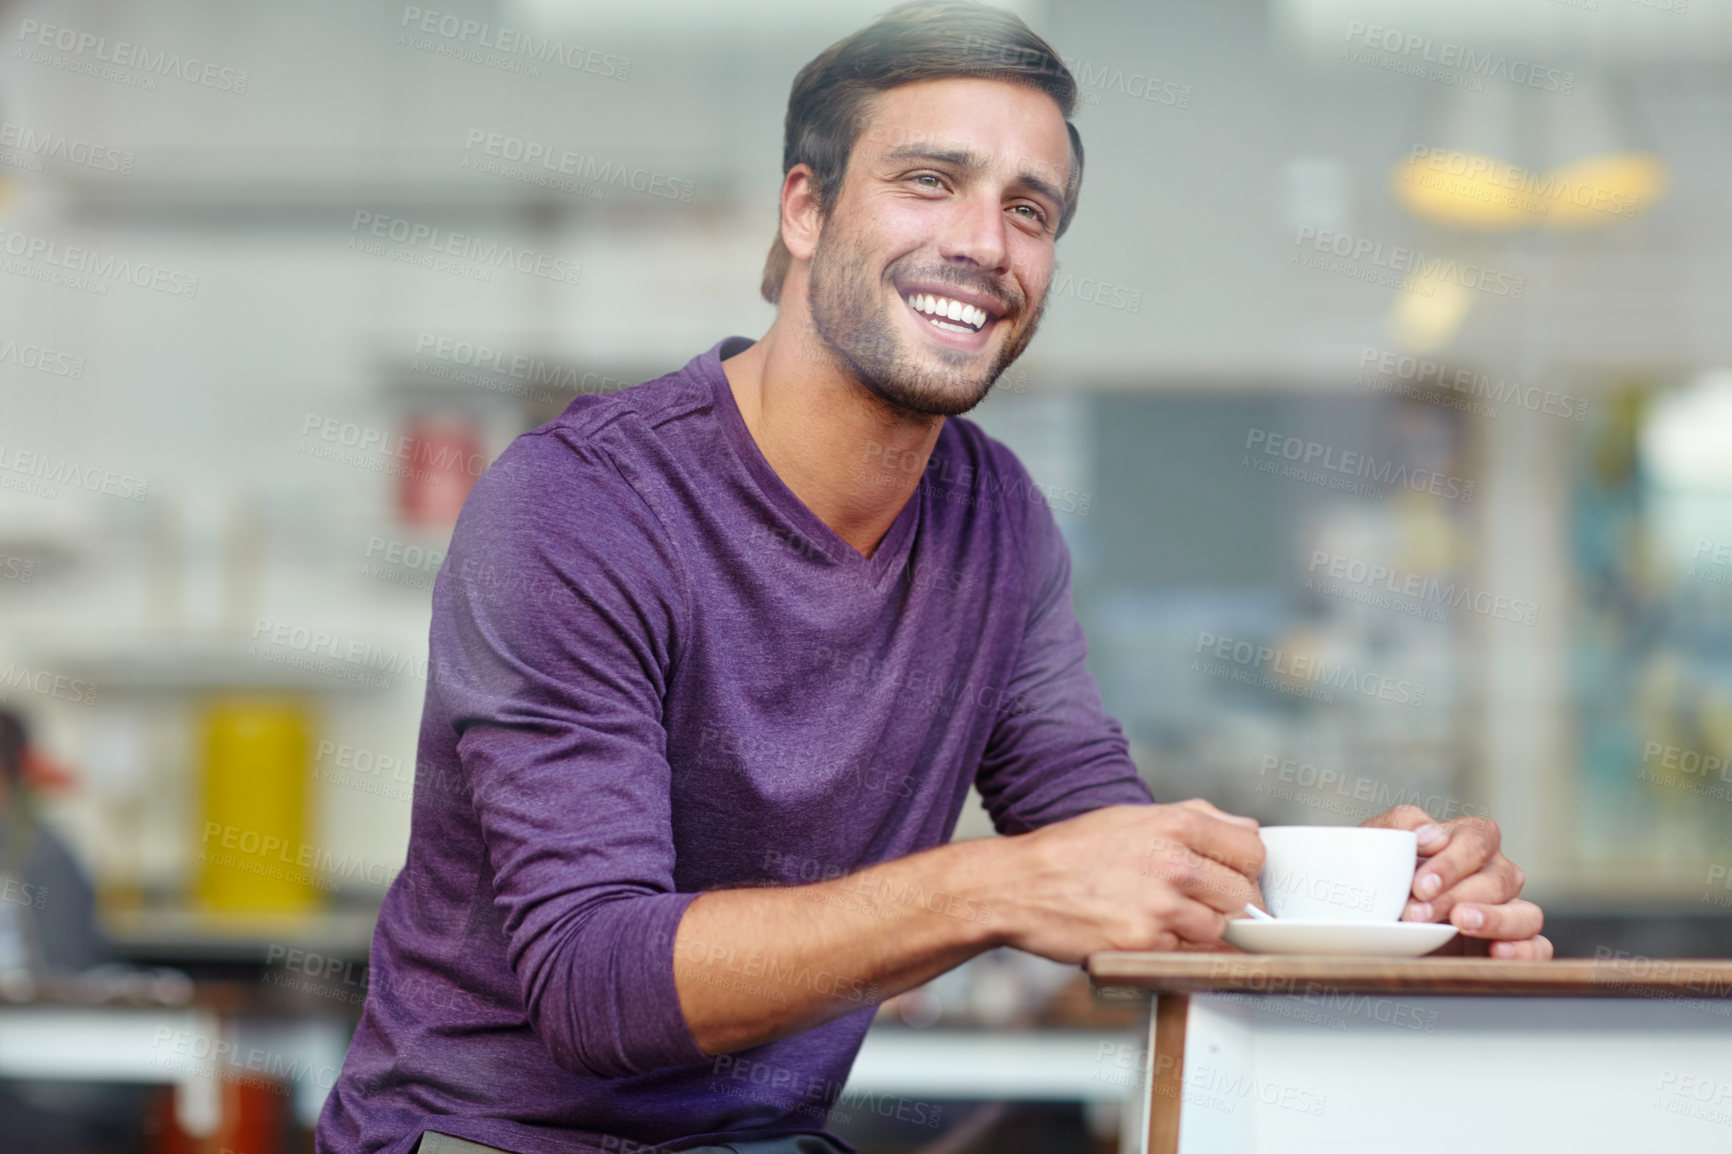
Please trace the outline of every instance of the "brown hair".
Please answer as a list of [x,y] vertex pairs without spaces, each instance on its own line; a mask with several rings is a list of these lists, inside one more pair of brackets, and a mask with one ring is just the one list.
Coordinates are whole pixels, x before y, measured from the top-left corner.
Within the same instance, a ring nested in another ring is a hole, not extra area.
[[[785,123],[783,177],[797,165],[808,164],[813,172],[813,192],[820,214],[826,213],[843,181],[848,160],[874,96],[893,87],[924,80],[955,77],[998,79],[1026,85],[1049,94],[1066,119],[1072,160],[1056,235],[1062,236],[1075,212],[1083,165],[1081,137],[1070,120],[1077,102],[1077,84],[1055,50],[1012,13],[968,0],[916,0],[896,6],[874,23],[831,45],[800,70],[792,85]],[[792,259],[778,229],[766,261],[760,291],[766,301],[776,304]]]

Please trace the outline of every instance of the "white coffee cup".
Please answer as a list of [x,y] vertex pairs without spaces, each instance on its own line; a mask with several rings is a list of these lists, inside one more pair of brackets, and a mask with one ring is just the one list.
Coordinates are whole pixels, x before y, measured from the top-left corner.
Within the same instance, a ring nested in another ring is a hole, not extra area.
[[1411,831],[1375,828],[1320,826],[1273,826],[1258,830],[1267,854],[1259,880],[1267,910],[1279,919],[1340,922],[1390,922],[1399,920],[1410,894],[1417,863],[1417,836]]

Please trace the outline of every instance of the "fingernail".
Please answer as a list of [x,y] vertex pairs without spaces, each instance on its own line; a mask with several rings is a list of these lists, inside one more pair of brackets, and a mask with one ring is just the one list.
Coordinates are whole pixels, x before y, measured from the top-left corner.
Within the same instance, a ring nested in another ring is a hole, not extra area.
[[1433,913],[1432,906],[1426,902],[1414,902],[1409,904],[1407,912],[1409,920],[1420,922],[1428,922],[1432,919]]
[[1476,930],[1484,924],[1484,916],[1481,911],[1471,908],[1461,908],[1458,914],[1457,923],[1460,928],[1471,930]]
[[1419,895],[1424,898],[1429,898],[1435,896],[1441,886],[1441,879],[1436,873],[1428,873],[1422,875],[1415,888]]
[[1447,838],[1447,834],[1441,825],[1434,824],[1428,824],[1420,827],[1416,830],[1417,844],[1422,847],[1429,846]]
[[1504,942],[1498,942],[1493,944],[1491,951],[1493,956],[1503,958],[1510,958],[1514,956],[1515,952],[1515,948],[1513,944]]

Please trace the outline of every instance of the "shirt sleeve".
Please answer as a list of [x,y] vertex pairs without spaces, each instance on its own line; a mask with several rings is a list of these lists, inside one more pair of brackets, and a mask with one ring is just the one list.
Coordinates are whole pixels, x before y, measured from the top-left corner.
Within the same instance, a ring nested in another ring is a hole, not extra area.
[[507,939],[506,950],[533,1027],[558,1064],[574,1072],[612,1078],[704,1061],[681,1012],[673,972],[673,934],[694,893],[674,892],[669,762],[661,709],[688,602],[679,557],[659,520],[603,453],[550,432],[522,436],[477,483],[459,520],[435,599],[431,670],[451,718]]
[[1032,600],[1016,662],[1006,692],[1007,704],[996,723],[976,775],[976,785],[998,832],[1005,834],[1025,832],[1110,805],[1153,803],[1152,793],[1131,760],[1121,726],[1104,709],[1098,685],[1086,668],[1087,645],[1072,605],[1070,553],[1050,509],[1013,457],[1010,461],[1030,495],[1026,537]]

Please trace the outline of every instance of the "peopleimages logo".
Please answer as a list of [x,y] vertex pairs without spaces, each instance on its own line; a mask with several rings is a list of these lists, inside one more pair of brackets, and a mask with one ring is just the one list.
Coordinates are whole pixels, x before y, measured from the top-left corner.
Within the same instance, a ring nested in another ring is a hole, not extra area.
[[[249,76],[247,72],[161,50],[155,50],[123,40],[110,42],[107,38],[74,29],[26,19],[21,22],[17,37],[27,48],[38,47],[96,61],[122,69],[135,69],[151,77],[176,78],[195,85],[241,94],[246,93]],[[37,63],[59,63],[50,58],[38,60],[39,53],[26,57]],[[93,67],[87,64],[82,68],[69,68],[70,71],[86,71]]]
[[[1715,800],[1732,799],[1732,790],[1726,787],[1732,783],[1732,762],[1727,757],[1648,740],[1645,744],[1641,765],[1636,780]],[[1709,775],[1717,776],[1722,785],[1709,784]]]
[[850,908],[877,916],[894,916],[894,911],[882,907],[920,908],[968,921],[990,921],[994,915],[993,906],[938,889],[929,890],[912,881],[897,882],[881,873],[874,873],[870,867],[848,866],[765,850],[764,868],[788,884],[840,881],[839,890],[871,899],[876,904],[850,903]]
[[1316,656],[1292,653],[1282,648],[1255,645],[1251,642],[1200,632],[1193,655],[1206,655],[1250,669],[1266,669],[1278,676],[1293,681],[1355,691],[1365,696],[1417,706],[1424,702],[1424,687],[1408,681],[1371,673],[1362,673],[1350,665]]
[[55,376],[80,379],[84,376],[86,364],[85,358],[47,348],[38,344],[21,342],[12,338],[0,338],[0,364],[13,364],[23,368]]
[[[1404,274],[1417,283],[1436,282],[1454,283],[1468,289],[1517,300],[1525,295],[1525,277],[1472,264],[1461,263],[1450,257],[1430,257],[1422,251],[1401,246],[1385,246],[1382,242],[1303,225],[1297,232],[1292,262],[1312,267],[1320,267],[1304,250],[1307,245],[1315,252],[1355,263],[1369,261],[1372,268],[1364,271],[1382,270],[1385,274]],[[1395,279],[1393,275],[1378,278],[1368,275],[1361,278],[1386,283]]]
[[[316,432],[319,439],[332,446],[353,451],[354,459],[346,459],[343,463],[369,462],[374,471],[406,473],[417,479],[460,472],[472,478],[482,476],[490,462],[484,454],[437,445],[421,438],[307,412],[304,417],[301,430],[303,439],[297,453],[331,459],[341,459],[307,444],[306,437]],[[406,466],[396,467],[395,462],[406,462]]]
[[1054,279],[1049,290],[1049,299],[1072,298],[1082,303],[1120,311],[1139,312],[1144,294],[1141,290],[1131,289],[1093,278],[1086,277],[1078,279],[1068,272],[1060,272]]
[[[1410,804],[1424,810],[1436,820],[1448,820],[1460,816],[1489,817],[1488,809],[1436,794],[1426,794],[1420,786],[1394,786],[1359,774],[1350,778],[1341,770],[1268,754],[1261,758],[1258,775],[1265,780],[1256,791],[1261,794],[1270,794],[1284,800],[1296,800],[1319,808],[1340,809],[1318,803],[1335,799],[1362,803],[1368,814],[1385,812],[1399,805]],[[1334,795],[1328,798],[1306,800],[1308,795]],[[1282,785],[1298,787],[1284,790]]]
[[6,701],[10,692],[19,690],[80,705],[96,705],[99,687],[96,683],[44,669],[33,669],[26,665],[11,663],[0,669],[0,702]]
[[[1250,428],[1244,447],[1247,451],[1260,449],[1264,456],[1290,462],[1301,470],[1317,469],[1342,481],[1332,487],[1358,491],[1381,500],[1384,492],[1359,482],[1424,492],[1447,499],[1471,502],[1476,492],[1476,482],[1433,470],[1412,467],[1356,451],[1344,450],[1318,442],[1259,428]],[[1249,456],[1247,462],[1263,471],[1272,472],[1279,461],[1260,462]]]
[[1550,68],[1494,52],[1482,52],[1456,42],[1423,35],[1409,34],[1355,20],[1348,23],[1345,40],[1415,65],[1435,65],[1462,73],[1479,80],[1496,79],[1553,93],[1568,94],[1574,91],[1574,72]]
[[[1194,1063],[1182,1070],[1178,1059],[1169,1054],[1151,1055],[1147,1048],[1119,1043],[1102,1042],[1091,1079],[1126,1088],[1152,1087],[1155,1097],[1180,1098],[1185,1106],[1231,1114],[1238,1114],[1240,1107],[1275,1107],[1320,1117],[1326,1109],[1326,1096],[1303,1087],[1255,1078],[1244,1071]],[[1174,1084],[1174,1074],[1179,1075],[1177,1088]],[[1232,995],[1214,995],[1225,999]]]
[[467,132],[464,152],[478,151],[485,157],[543,169],[546,173],[573,176],[598,186],[615,185],[651,196],[691,204],[695,189],[693,182],[641,167],[634,167],[612,161],[602,161],[593,155],[474,127]]
[[1433,575],[1422,574],[1321,550],[1313,550],[1307,572],[1306,588],[1335,593],[1326,582],[1331,581],[1452,609],[1464,606],[1481,616],[1532,626],[1537,624],[1537,607],[1534,603],[1479,589],[1465,582],[1445,581]]
[[445,551],[374,536],[369,539],[365,555],[369,559],[362,562],[360,569],[362,574],[377,580],[423,590],[432,590],[434,578],[444,560]]
[[[267,875],[295,881],[305,881],[325,889],[334,889],[338,880],[361,879],[375,886],[389,885],[400,871],[399,867],[345,853],[340,855],[310,843],[292,844],[278,836],[215,821],[206,821],[197,860],[248,869],[246,862],[282,867]],[[264,874],[262,870],[254,868],[247,871]]]
[[1061,67],[1071,71],[1084,104],[1099,104],[1099,91],[1112,91],[1133,99],[1183,108],[1189,108],[1193,90],[1188,84],[1162,79],[1152,74],[1092,63],[1077,57],[1054,57],[1038,50],[1019,48],[971,34],[963,40],[964,50],[975,60],[1015,66],[1028,71],[1057,75]]
[[[722,943],[711,944],[695,939],[681,937],[672,943],[677,957],[683,952],[690,965],[706,967],[695,976],[702,981],[718,975],[716,971],[748,979],[760,979],[774,986],[807,988],[823,996],[860,1003],[871,1003],[877,999],[878,983],[822,969],[813,970],[810,966],[796,960],[784,962],[775,956],[752,950],[743,954],[733,946]],[[786,1001],[786,993],[748,984],[741,987],[750,992],[767,993],[776,1001]],[[666,941],[665,935],[657,939],[658,946]]]
[[1496,203],[1542,217],[1548,215],[1553,204],[1562,200],[1576,207],[1624,218],[1635,218],[1643,207],[1639,196],[1570,179],[1567,174],[1543,174],[1480,155],[1416,144],[1410,151],[1408,170],[1402,180],[1461,197]]
[[1716,542],[1702,537],[1697,542],[1692,557],[1692,564],[1687,572],[1686,576],[1699,577],[1714,584],[1732,584],[1732,542]]
[[[0,488],[56,499],[59,495],[55,485],[69,485],[94,493],[135,501],[145,501],[149,492],[149,480],[81,464],[71,459],[17,448],[0,442]],[[21,480],[5,474],[16,474]]]
[[[314,668],[379,688],[388,688],[390,684],[370,672],[376,670],[393,675],[410,675],[424,681],[428,678],[429,659],[421,654],[382,647],[372,642],[322,629],[316,629],[261,617],[256,619],[251,635],[254,643],[248,650],[249,655],[306,668]],[[343,666],[356,667],[345,671]]]
[[[438,37],[448,43],[442,46],[430,40],[400,37],[399,41],[420,49],[479,63],[508,63],[517,66],[511,70],[539,76],[538,64],[551,63],[604,78],[625,81],[630,79],[631,59],[573,45],[548,37],[539,37],[521,30],[413,6],[405,6],[399,26],[409,33],[419,32],[425,37]],[[485,49],[501,54],[497,57],[485,57],[474,49]]]
[[1298,894],[1316,901],[1368,913],[1372,912],[1379,892],[1339,880],[1313,876],[1307,871],[1292,869],[1266,868],[1259,884],[1265,894],[1272,892],[1288,895]]
[[[0,253],[62,270],[72,279],[60,279],[71,287],[106,295],[108,282],[126,282],[135,286],[191,299],[198,296],[199,279],[165,267],[100,253],[78,245],[69,245],[41,236],[0,228]],[[26,265],[5,270],[34,276]],[[38,275],[37,279],[57,279]]]
[[1587,400],[1567,394],[1509,381],[1465,368],[1450,370],[1439,362],[1364,345],[1358,363],[1362,370],[1374,367],[1377,374],[1422,386],[1430,386],[1499,404],[1514,404],[1526,410],[1582,422],[1586,420],[1589,407]]
[[[378,255],[385,255],[444,271],[459,271],[483,274],[475,279],[490,279],[487,268],[508,269],[558,283],[578,284],[582,269],[581,263],[500,242],[397,217],[357,209],[354,214],[348,247]],[[363,229],[366,235],[405,246],[405,252],[396,253],[360,239]],[[435,259],[444,256],[476,266],[466,271],[459,265]]]
[[41,171],[40,161],[44,158],[57,160],[98,171],[129,175],[133,172],[135,158],[133,153],[51,132],[41,132],[10,121],[2,121],[0,125],[0,163],[6,163],[9,155],[15,156],[33,171]]
[[571,398],[564,393],[599,394],[616,391],[638,382],[588,371],[550,359],[423,331],[418,334],[410,369],[428,376],[541,402],[565,405]]

